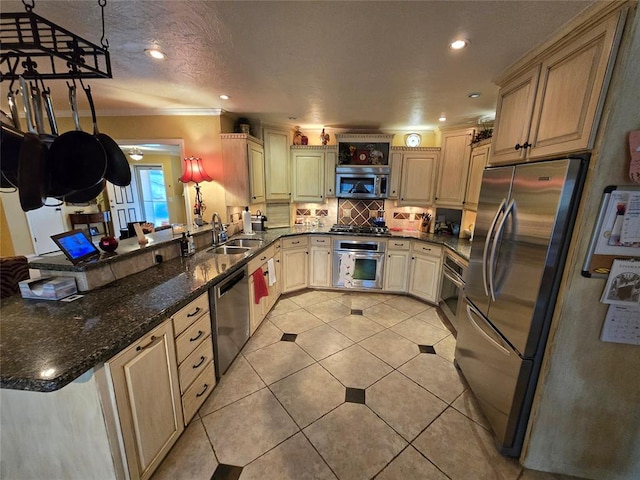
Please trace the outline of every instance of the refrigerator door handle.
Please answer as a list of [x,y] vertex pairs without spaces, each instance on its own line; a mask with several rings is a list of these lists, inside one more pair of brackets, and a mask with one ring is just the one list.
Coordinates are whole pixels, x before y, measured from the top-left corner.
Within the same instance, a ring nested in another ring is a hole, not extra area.
[[[490,293],[489,286],[487,281],[488,277],[488,270],[487,272],[489,246],[490,242],[493,237],[493,233],[499,218],[506,204],[507,200],[506,198],[503,198],[497,210],[489,228],[487,234],[483,251],[482,270],[483,285],[485,294],[488,297]],[[495,246],[495,240],[494,243]]]
[[493,301],[495,301],[495,293],[494,280],[495,274],[494,269],[495,259],[497,248],[503,232],[506,221],[509,216],[513,211],[515,204],[515,200],[512,199],[506,209],[495,234],[488,265],[489,292]]
[[[502,353],[506,355],[510,355],[510,347],[500,338],[499,334],[494,331],[492,327],[487,324],[487,326],[490,330],[490,333],[476,321],[473,314],[479,318],[482,318],[482,314],[478,311],[467,302],[467,316],[470,322],[476,330],[482,334],[492,345]],[[486,324],[488,322],[482,322]]]

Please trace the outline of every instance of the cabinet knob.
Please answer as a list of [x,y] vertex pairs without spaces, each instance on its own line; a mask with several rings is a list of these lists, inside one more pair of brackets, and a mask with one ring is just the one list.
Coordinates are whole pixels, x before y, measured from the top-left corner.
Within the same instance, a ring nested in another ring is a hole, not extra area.
[[528,142],[525,142],[525,143],[521,145],[522,144],[517,143],[514,148],[517,151],[521,149],[526,149],[531,147],[533,145]]

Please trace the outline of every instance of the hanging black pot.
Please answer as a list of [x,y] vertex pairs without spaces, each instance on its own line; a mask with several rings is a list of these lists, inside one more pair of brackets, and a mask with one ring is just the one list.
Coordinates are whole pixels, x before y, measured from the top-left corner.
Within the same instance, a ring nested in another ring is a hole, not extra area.
[[106,186],[106,180],[103,179],[100,183],[85,190],[77,191],[65,196],[64,200],[68,203],[85,203],[89,202],[93,200],[103,191]]

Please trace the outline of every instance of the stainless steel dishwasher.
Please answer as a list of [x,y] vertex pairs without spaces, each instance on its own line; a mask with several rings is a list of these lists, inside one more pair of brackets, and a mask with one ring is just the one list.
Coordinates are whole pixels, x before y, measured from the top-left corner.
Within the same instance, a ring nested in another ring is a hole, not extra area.
[[250,336],[249,298],[248,275],[245,267],[222,281],[212,288],[211,302],[214,315],[213,321],[214,343],[214,354],[216,369],[216,377],[221,377],[235,358]]

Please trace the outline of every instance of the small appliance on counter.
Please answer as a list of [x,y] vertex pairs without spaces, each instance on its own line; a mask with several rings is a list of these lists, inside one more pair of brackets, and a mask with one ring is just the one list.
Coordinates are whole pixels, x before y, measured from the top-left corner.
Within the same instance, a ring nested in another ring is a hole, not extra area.
[[29,299],[52,300],[59,300],[77,293],[77,286],[74,278],[70,277],[44,277],[40,278],[25,280],[19,282],[19,286],[22,297]]
[[265,222],[267,221],[267,217],[263,215],[262,214],[260,210],[256,210],[256,215],[251,215],[251,220],[252,230],[255,231],[265,231],[266,229]]

